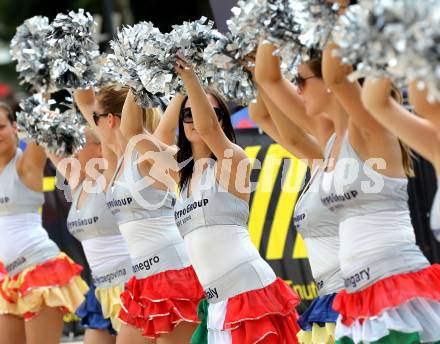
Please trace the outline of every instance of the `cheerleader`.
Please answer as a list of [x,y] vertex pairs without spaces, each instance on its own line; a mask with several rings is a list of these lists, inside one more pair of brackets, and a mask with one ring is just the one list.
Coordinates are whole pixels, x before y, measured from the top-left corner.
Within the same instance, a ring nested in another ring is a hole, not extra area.
[[440,340],[440,305],[439,301],[440,269],[438,265],[430,265],[416,244],[408,207],[407,176],[411,175],[410,154],[394,135],[377,122],[361,104],[361,86],[356,82],[351,82],[346,78],[352,67],[341,64],[340,59],[331,55],[335,45],[330,43],[324,52],[323,65],[324,79],[349,114],[349,124],[341,145],[337,150],[333,149],[331,155],[337,158],[336,164],[328,165],[320,185],[321,202],[336,215],[339,222],[340,244],[339,256],[345,289],[336,296],[333,306],[339,313],[336,329],[337,340],[342,343],[395,343],[436,342]]
[[298,296],[279,278],[262,258],[250,239],[247,228],[249,212],[249,185],[248,162],[245,152],[236,144],[229,111],[223,99],[213,90],[204,91],[194,72],[182,59],[178,58],[176,69],[184,82],[188,95],[181,103],[179,126],[177,161],[187,163],[180,171],[179,189],[180,193],[176,203],[174,217],[187,246],[191,262],[204,289],[205,299],[200,303],[199,312],[202,322],[193,337],[192,343],[297,343],[296,335],[298,331],[296,306],[300,301]]
[[[415,112],[425,118],[419,117],[411,113],[402,106],[382,93],[388,91],[391,87],[390,81],[385,79],[375,81],[371,80],[367,80],[362,91],[362,100],[365,107],[375,119],[409,145],[421,155],[432,163],[438,176],[440,176],[440,140],[439,103],[432,104],[427,101],[427,97],[426,90],[422,91],[418,90],[416,84],[418,81],[411,82],[409,89],[410,101],[414,107]],[[435,237],[440,241],[440,188],[438,187],[432,208],[430,220],[431,222],[431,228]]]
[[61,252],[55,243],[50,240],[42,225],[40,209],[44,202],[43,187],[43,173],[46,160],[45,150],[34,143],[29,143],[24,152],[17,148],[17,129],[14,115],[9,107],[2,103],[0,109],[0,227],[2,231],[2,238],[0,246],[0,259],[4,264],[8,274],[3,277],[0,302],[0,330],[2,334],[1,343],[41,343],[58,344],[60,339],[63,327],[63,312],[74,312],[83,301],[87,286],[80,276],[82,268]]
[[[101,144],[98,138],[89,127],[85,129],[86,145],[75,157],[80,164],[78,172],[73,165],[64,175],[71,186],[73,198],[67,220],[67,227],[70,233],[82,244],[86,258],[91,270],[93,282],[82,305],[77,309],[76,313],[81,319],[81,325],[86,328],[84,343],[114,343],[116,334],[120,327],[120,323],[117,317],[121,308],[120,298],[124,285],[132,275],[131,263],[127,246],[112,215],[106,207],[105,196],[103,189],[106,185],[99,185],[99,181],[96,177],[94,172],[99,172],[98,176],[104,177],[104,183],[111,178],[107,171],[114,171],[116,163],[116,157],[107,147]],[[92,165],[102,158],[109,167],[106,171],[96,171]],[[65,172],[62,159],[51,154],[47,154],[61,172]],[[101,93],[105,92],[104,88]]]
[[149,172],[156,166],[150,160],[140,161],[141,157],[138,152],[138,145],[131,143],[137,141],[137,135],[151,133],[156,127],[160,114],[155,110],[144,111],[135,104],[132,94],[125,89],[124,93],[113,95],[112,100],[124,98],[125,104],[119,113],[113,112],[106,106],[111,99],[105,100],[97,99],[95,116],[97,129],[104,142],[108,143],[118,155],[119,159],[114,175],[108,187],[106,196],[107,206],[115,217],[121,233],[128,245],[134,275],[126,285],[121,297],[123,307],[119,316],[123,324],[117,339],[117,343],[165,343],[188,342],[198,322],[197,313],[197,304],[203,295],[203,291],[191,266],[181,237],[174,221],[172,205],[175,199],[173,192],[169,191],[169,186],[151,177],[155,174]]
[[[338,315],[331,307],[335,294],[344,288],[338,259],[339,249],[338,223],[335,216],[322,205],[319,196],[319,186],[322,175],[322,162],[328,160],[333,146],[338,145],[346,127],[347,117],[334,95],[326,86],[322,78],[321,58],[311,59],[308,63],[299,65],[295,86],[283,77],[280,70],[280,59],[272,54],[276,48],[269,44],[260,44],[257,51],[256,68],[256,78],[260,94],[260,101],[250,107],[250,112],[269,133],[275,133],[275,139],[294,155],[307,161],[311,172],[311,177],[296,204],[293,220],[296,228],[304,238],[312,273],[318,289],[318,296],[300,318],[298,322],[302,330],[298,335],[300,343],[332,343],[335,338],[335,325]],[[265,111],[256,107],[262,102],[269,114],[266,119],[261,118]]]

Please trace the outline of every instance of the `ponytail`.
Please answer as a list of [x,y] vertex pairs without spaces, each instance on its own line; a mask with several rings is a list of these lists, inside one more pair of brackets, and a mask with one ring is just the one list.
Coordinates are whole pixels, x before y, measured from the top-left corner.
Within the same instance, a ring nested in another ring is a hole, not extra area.
[[149,109],[144,109],[144,116],[143,123],[144,129],[148,131],[150,133],[154,133],[160,121],[162,114],[161,110],[158,108],[147,108]]

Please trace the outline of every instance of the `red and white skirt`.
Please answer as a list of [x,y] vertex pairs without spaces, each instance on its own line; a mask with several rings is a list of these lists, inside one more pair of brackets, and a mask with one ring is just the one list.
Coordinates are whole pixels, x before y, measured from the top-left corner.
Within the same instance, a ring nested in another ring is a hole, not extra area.
[[135,327],[141,330],[143,336],[151,338],[158,338],[161,334],[172,332],[177,325],[182,321],[186,322],[199,323],[197,315],[197,305],[204,296],[204,292],[192,267],[191,266],[186,268],[178,270],[170,270],[163,272],[141,279],[137,279],[133,277],[127,282],[124,292],[121,294],[122,308],[119,314],[119,319],[124,323]]
[[336,296],[332,307],[341,314],[337,320],[336,331],[336,338],[338,343],[409,343],[440,342],[440,265],[433,265],[415,272],[395,275],[383,279],[358,292],[350,293],[343,291]]

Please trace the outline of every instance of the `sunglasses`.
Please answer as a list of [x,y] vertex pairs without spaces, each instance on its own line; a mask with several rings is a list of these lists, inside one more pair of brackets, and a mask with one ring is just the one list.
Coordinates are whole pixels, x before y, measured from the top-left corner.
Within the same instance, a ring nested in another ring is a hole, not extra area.
[[303,90],[305,86],[306,82],[306,80],[313,78],[316,78],[316,76],[303,77],[299,74],[296,74],[293,78],[293,82],[297,87],[299,90]]
[[91,114],[93,115],[93,119],[95,123],[95,125],[98,125],[99,118],[101,117],[105,117],[109,115],[110,114],[114,114],[112,115],[119,117],[120,119],[121,115],[119,113],[115,113],[111,112],[99,114],[98,115],[95,111]]
[[[188,108],[183,108],[180,113],[180,118],[182,119],[183,123],[193,123],[192,110],[189,106]],[[215,108],[213,108],[217,116],[217,118],[219,121],[223,118],[225,113],[224,112],[221,108],[213,107]]]

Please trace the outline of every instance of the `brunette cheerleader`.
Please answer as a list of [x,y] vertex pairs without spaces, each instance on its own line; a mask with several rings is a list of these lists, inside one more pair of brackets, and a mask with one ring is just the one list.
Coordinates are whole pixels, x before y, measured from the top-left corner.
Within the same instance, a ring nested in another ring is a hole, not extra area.
[[213,90],[204,91],[192,69],[179,57],[176,69],[184,82],[188,95],[181,103],[177,158],[179,163],[188,162],[181,170],[179,184],[180,193],[175,206],[175,220],[185,241],[191,261],[205,292],[205,300],[198,306],[202,322],[193,338],[193,343],[296,343],[298,328],[295,306],[299,303],[299,297],[280,279],[276,277],[272,269],[261,257],[250,239],[247,227],[249,212],[249,188],[248,161],[244,150],[234,143],[235,138],[228,109],[221,97]]
[[46,161],[46,155],[43,148],[34,143],[29,143],[24,152],[17,148],[17,128],[14,115],[9,107],[2,103],[0,109],[0,227],[2,231],[2,238],[0,246],[0,260],[4,263],[7,274],[3,279],[1,287],[0,310],[0,321],[1,343],[41,343],[58,344],[60,339],[63,327],[63,312],[74,312],[83,301],[88,288],[80,276],[82,268],[65,255],[49,237],[43,227],[40,209],[44,202],[43,187],[43,172]]

